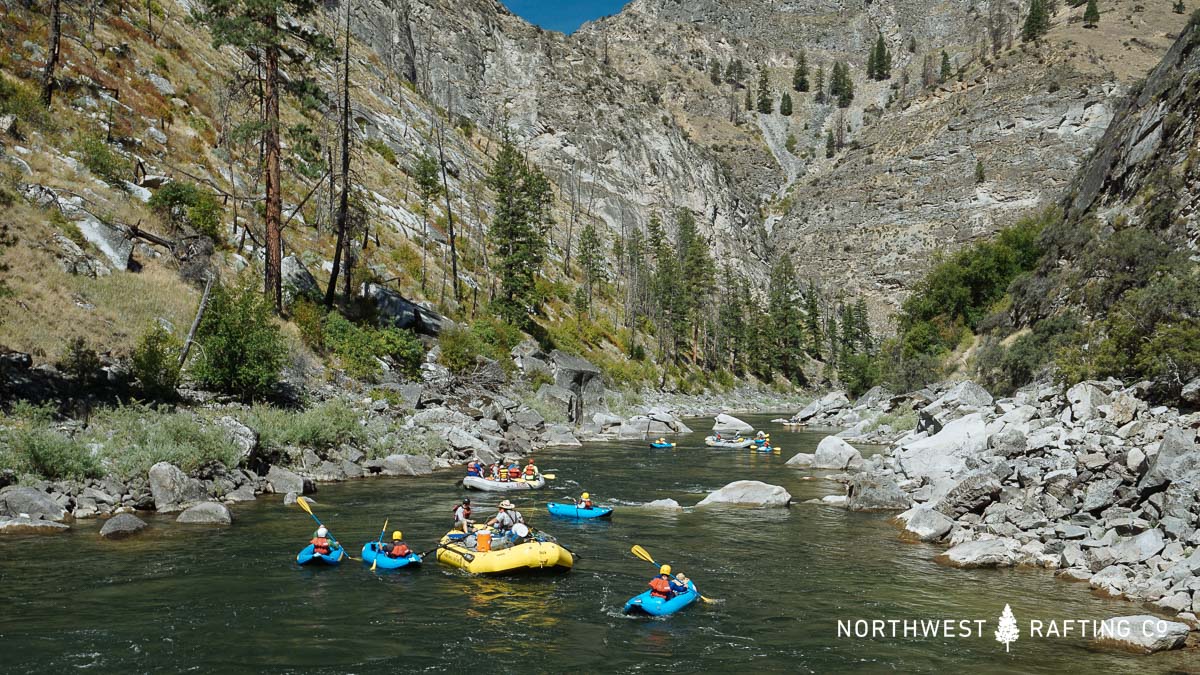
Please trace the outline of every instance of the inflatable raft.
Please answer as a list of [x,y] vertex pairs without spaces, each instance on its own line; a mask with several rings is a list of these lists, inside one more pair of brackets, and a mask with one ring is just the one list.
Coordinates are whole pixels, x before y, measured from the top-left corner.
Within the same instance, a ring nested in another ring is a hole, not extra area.
[[546,482],[545,478],[539,475],[532,481],[523,478],[513,481],[499,481],[476,476],[468,476],[463,479],[463,487],[478,490],[500,492],[512,492],[539,489],[545,486]]
[[411,565],[419,565],[422,561],[421,556],[415,552],[403,557],[395,558],[378,552],[378,542],[374,541],[365,543],[361,552],[362,561],[369,566],[375,563],[376,569],[398,569]]
[[753,444],[753,440],[741,438],[733,439],[723,439],[716,436],[710,436],[705,439],[706,445],[714,447],[733,448],[746,448]]
[[307,565],[313,563],[323,563],[329,565],[338,565],[345,554],[344,549],[339,546],[331,549],[329,554],[320,554],[316,553],[312,544],[308,544],[297,556],[296,560],[299,565]]
[[606,518],[611,517],[614,509],[611,507],[601,507],[583,508],[571,503],[560,503],[552,502],[547,504],[548,511],[552,515],[564,517],[585,519]]
[[541,571],[569,571],[573,566],[574,559],[571,553],[543,533],[530,534],[522,543],[480,551],[481,540],[490,540],[491,529],[477,525],[475,533],[469,536],[457,531],[451,531],[442,538],[437,549],[437,561],[476,574],[499,574]]
[[666,599],[652,596],[649,590],[630,599],[624,606],[624,613],[632,615],[667,616],[675,613],[696,601],[699,595],[693,583],[688,580],[688,592],[677,595],[670,599]]

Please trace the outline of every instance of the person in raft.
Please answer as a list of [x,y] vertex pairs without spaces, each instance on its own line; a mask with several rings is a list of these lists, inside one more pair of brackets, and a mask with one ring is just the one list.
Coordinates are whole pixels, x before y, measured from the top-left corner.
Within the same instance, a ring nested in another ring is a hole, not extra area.
[[493,462],[490,467],[490,480],[501,480],[500,468],[498,462]]
[[314,537],[310,540],[310,544],[314,547],[314,554],[326,555],[330,554],[332,547],[327,528],[321,524],[314,533]]
[[689,589],[688,584],[688,578],[680,571],[670,582],[670,589],[675,594],[680,594],[688,592]]
[[575,500],[575,503],[578,508],[589,509],[594,508],[593,503],[588,492],[584,492],[578,500]]
[[412,551],[403,540],[402,531],[394,531],[392,534],[392,541],[390,545],[384,545],[386,555],[390,558],[400,558],[408,556]]
[[532,457],[530,457],[526,466],[523,472],[523,475],[526,480],[535,480],[540,473],[539,468],[535,465]]
[[649,583],[652,597],[656,597],[668,600],[675,596],[675,592],[672,588],[671,579],[671,566],[665,564],[660,567],[659,575],[652,578]]
[[498,513],[492,518],[487,521],[487,525],[493,528],[494,531],[506,538],[511,538],[511,533],[514,527],[518,524],[524,524],[524,520],[522,515],[511,501],[506,499],[501,501],[498,507]]
[[483,473],[483,468],[481,463],[477,461],[473,461],[468,464],[467,469],[467,477],[482,477]]
[[516,462],[509,465],[507,472],[508,478],[511,481],[516,481],[520,479],[522,474],[522,470]]
[[466,533],[471,532],[471,527],[474,523],[471,519],[471,502],[469,498],[464,498],[461,504],[457,505],[453,510],[453,521],[452,529],[456,529]]

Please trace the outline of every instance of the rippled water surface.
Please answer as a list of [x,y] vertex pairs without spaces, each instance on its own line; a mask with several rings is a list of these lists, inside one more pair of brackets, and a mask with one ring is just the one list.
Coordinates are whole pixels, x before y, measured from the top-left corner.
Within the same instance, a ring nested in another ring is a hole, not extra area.
[[[1084,585],[1062,583],[1045,571],[955,571],[932,564],[935,547],[900,542],[885,517],[808,504],[773,510],[711,509],[664,512],[639,508],[653,499],[673,498],[689,508],[705,493],[735,479],[757,479],[785,486],[798,501],[841,492],[839,485],[783,465],[795,451],[812,451],[821,434],[785,432],[758,415],[746,419],[772,431],[782,454],[705,448],[702,433],[682,437],[676,450],[649,450],[643,442],[600,443],[538,454],[541,469],[558,474],[549,489],[515,498],[528,520],[583,556],[570,574],[521,578],[473,578],[429,560],[421,569],[374,574],[352,561],[330,569],[298,568],[293,559],[315,526],[304,513],[274,495],[236,508],[233,528],[177,527],[169,517],[150,518],[151,530],[133,541],[107,542],[97,536],[101,521],[86,521],[58,538],[6,538],[0,545],[0,672],[183,672],[392,672],[398,670],[528,672],[806,672],[852,671],[1055,672],[1197,671],[1195,652],[1139,657],[1089,650],[1088,640],[1035,638],[1027,635],[1028,619],[1095,619],[1138,612],[1134,605],[1095,598]],[[315,511],[353,551],[378,534],[386,516],[417,550],[431,549],[448,527],[452,505],[466,493],[455,486],[457,471],[424,478],[378,479],[321,487]],[[666,620],[629,619],[618,613],[625,600],[643,590],[654,569],[628,553],[635,542],[689,575],[716,604],[693,606]],[[982,638],[839,639],[838,620],[875,619],[987,619]],[[576,522],[548,517],[544,503],[583,491],[618,509],[612,522]],[[1004,605],[1011,604],[1022,634],[1008,653],[992,636]],[[494,507],[500,497],[472,492],[478,510]]]

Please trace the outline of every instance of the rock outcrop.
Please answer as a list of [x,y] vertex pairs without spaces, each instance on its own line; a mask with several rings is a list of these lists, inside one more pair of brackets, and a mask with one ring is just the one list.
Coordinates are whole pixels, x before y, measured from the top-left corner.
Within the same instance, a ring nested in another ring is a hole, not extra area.
[[723,504],[766,507],[787,507],[791,500],[791,495],[782,487],[765,483],[759,481],[743,480],[733,482],[716,491],[711,493],[698,503],[697,506],[706,506]]

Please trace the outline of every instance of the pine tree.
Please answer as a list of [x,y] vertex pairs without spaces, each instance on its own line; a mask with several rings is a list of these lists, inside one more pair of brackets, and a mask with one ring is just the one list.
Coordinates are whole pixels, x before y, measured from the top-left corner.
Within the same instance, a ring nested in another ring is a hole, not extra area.
[[[326,37],[303,26],[305,20],[321,7],[317,0],[201,0],[201,18],[209,25],[215,47],[230,45],[252,56],[261,75],[261,144],[263,156],[265,242],[265,292],[272,300],[277,312],[282,310],[282,207],[280,117],[280,100],[284,84],[279,65],[281,53],[294,44],[309,52],[311,57],[321,58],[332,52],[332,42]],[[303,81],[293,79],[286,84],[289,90],[307,90]]]
[[796,66],[793,77],[793,87],[796,92],[805,92],[809,91],[810,86],[808,78],[808,69],[806,53],[803,49],[799,52]]
[[872,47],[869,51],[866,67],[866,72],[868,79],[876,79],[877,67],[877,56],[878,54],[876,45]]
[[427,253],[429,240],[428,223],[429,210],[434,198],[440,193],[439,166],[437,159],[429,154],[421,154],[417,159],[412,170],[412,174],[417,187],[417,192],[421,199],[422,229],[423,233],[422,252],[421,285],[423,292],[426,288],[427,274]]
[[818,295],[814,283],[810,280],[808,288],[805,294],[805,312],[806,348],[807,353],[814,358],[821,359],[822,345],[821,320]]
[[1084,26],[1086,28],[1096,28],[1100,19],[1100,14],[1096,0],[1088,0],[1086,8],[1083,16]]
[[805,331],[803,322],[796,304],[795,270],[790,256],[786,252],[775,256],[769,280],[768,301],[768,311],[773,329],[770,334],[773,339],[773,367],[785,377],[794,381],[803,380],[800,358],[805,350]]
[[528,326],[531,314],[537,311],[534,279],[544,260],[546,245],[546,236],[552,195],[549,182],[539,170],[528,163],[511,140],[505,137],[487,180],[488,185],[495,193],[495,207],[489,236],[497,251],[496,271],[500,278],[500,293],[492,300],[497,313],[511,324],[520,327]]
[[603,245],[593,221],[588,220],[580,234],[578,260],[580,267],[584,274],[584,311],[589,311],[592,304],[594,287],[604,281],[604,268]]
[[766,114],[770,114],[773,110],[773,101],[766,66],[761,66],[759,72],[757,99],[757,109],[759,113]]
[[746,89],[744,104],[746,110],[751,112],[754,108],[753,96],[750,88]]
[[725,70],[725,81],[730,84],[734,84],[737,82],[735,62],[734,61],[730,61]]
[[828,130],[825,145],[825,154],[826,158],[832,158],[835,153],[835,142],[834,135],[832,130]]
[[941,54],[941,64],[939,81],[943,83],[947,81],[952,76],[952,65],[949,57],[946,51],[943,50]]
[[1186,9],[1185,5],[1184,0],[1176,0],[1173,5],[1173,10],[1175,14],[1181,14],[1185,13]]
[[792,101],[789,93],[785,92],[782,95],[779,111],[781,115],[787,117],[792,115],[793,109]]
[[891,55],[881,34],[879,34],[874,49],[875,54],[874,59],[875,66],[873,78],[878,81],[883,81],[891,78]]
[[710,81],[713,85],[720,85],[722,81],[722,75],[723,69],[720,61],[715,57],[711,60],[709,69]]
[[824,71],[822,66],[818,66],[815,78],[815,101],[818,103],[825,103],[825,78]]
[[1029,12],[1022,29],[1022,39],[1027,42],[1038,40],[1048,32],[1049,28],[1049,13],[1045,4],[1045,0],[1031,0]]
[[983,183],[986,179],[984,167],[981,160],[977,160],[974,174],[976,183]]

